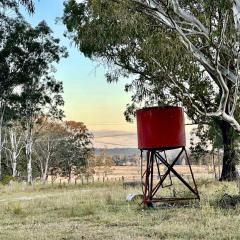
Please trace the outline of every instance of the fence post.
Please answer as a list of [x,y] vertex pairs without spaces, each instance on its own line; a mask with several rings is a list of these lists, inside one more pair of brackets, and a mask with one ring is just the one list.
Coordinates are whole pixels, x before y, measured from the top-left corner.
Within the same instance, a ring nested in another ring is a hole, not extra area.
[[81,176],[81,182],[83,186],[83,176]]

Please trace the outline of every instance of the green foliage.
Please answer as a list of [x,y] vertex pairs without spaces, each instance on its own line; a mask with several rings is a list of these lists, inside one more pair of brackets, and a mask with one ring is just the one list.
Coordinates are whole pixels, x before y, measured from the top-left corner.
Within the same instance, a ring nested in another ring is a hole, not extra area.
[[[174,13],[171,3],[163,5],[163,1],[151,1],[155,3],[162,3],[167,16],[180,24],[185,36],[193,45],[195,50],[188,46],[188,42],[183,43],[181,35],[173,28],[164,25],[157,14],[157,10],[147,9],[146,5],[137,4],[136,1],[128,0],[121,1],[89,0],[81,1],[71,0],[64,3],[65,8],[62,20],[68,31],[68,36],[72,39],[83,54],[91,59],[99,61],[109,67],[106,76],[107,82],[116,82],[122,77],[128,77],[133,81],[126,85],[125,90],[132,93],[131,103],[127,105],[125,116],[128,121],[132,120],[135,115],[135,110],[140,107],[174,105],[180,105],[184,107],[185,112],[193,123],[209,125],[204,131],[199,126],[198,133],[201,137],[202,143],[197,146],[199,155],[204,148],[201,144],[205,145],[209,139],[214,146],[220,145],[219,139],[222,139],[221,146],[230,139],[218,138],[218,134],[222,135],[221,119],[217,117],[210,118],[205,116],[204,112],[217,112],[223,89],[219,86],[219,76],[203,63],[191,53],[196,52],[207,59],[215,69],[216,62],[224,68],[238,73],[238,67],[236,59],[236,50],[239,46],[239,37],[235,28],[234,18],[232,8],[233,2],[229,0],[197,1],[184,0],[179,2],[180,7],[195,16],[204,26],[207,30],[207,37],[203,34],[194,34],[195,28],[190,28],[191,22],[183,22],[179,15]],[[224,80],[231,92],[226,104],[231,108],[235,85],[223,74]],[[225,35],[222,39],[222,31],[225,23],[226,25]],[[234,161],[227,156],[224,160],[230,163]],[[216,52],[219,52],[219,58],[216,60]],[[228,21],[223,20],[227,14]],[[235,115],[239,114],[235,110]]]
[[[67,57],[67,53],[65,48],[59,46],[59,40],[52,36],[52,31],[45,22],[41,22],[34,28],[32,27],[21,18],[20,18],[9,21],[8,25],[9,31],[4,31],[2,39],[1,37],[0,63],[4,68],[4,74],[0,78],[1,100],[5,100],[10,119],[19,116],[24,117],[22,116],[28,117],[37,113],[39,117],[45,112],[57,118],[61,118],[63,114],[62,110],[59,110],[58,107],[64,104],[61,94],[63,91],[62,83],[56,80],[53,76],[54,69],[53,64],[58,63],[62,57]],[[21,85],[21,91],[15,92],[12,90]]]
[[[32,146],[33,141],[32,136],[37,133],[39,129],[36,126],[40,127],[47,118],[52,119],[61,119],[64,115],[62,108],[64,104],[62,95],[63,91],[62,83],[54,78],[55,69],[54,65],[59,62],[61,58],[66,58],[68,54],[65,47],[61,47],[58,39],[54,37],[52,31],[46,22],[42,21],[35,27],[31,27],[18,12],[19,3],[24,4],[31,13],[34,10],[32,1],[26,0],[16,1],[8,0],[0,2],[0,6],[7,12],[8,8],[12,14],[0,16],[1,25],[0,36],[0,101],[1,105],[0,112],[1,124],[0,128],[7,125],[10,129],[12,123],[17,123],[22,131],[26,131],[24,135],[25,139],[22,136],[21,142],[24,140],[25,146],[25,156],[21,153],[18,157],[18,166],[17,164],[18,175],[22,178],[26,176],[26,160],[31,163],[32,154]],[[6,156],[2,165],[5,172],[9,174],[12,166],[11,143],[6,151]],[[39,176],[39,170],[36,164],[33,167],[33,176]],[[2,137],[3,132],[1,131],[0,141]]]
[[[34,13],[34,4],[33,0],[0,0],[0,8],[3,9],[11,9],[15,11],[15,12],[19,14],[19,6],[20,4],[24,6],[28,11],[30,13]],[[1,14],[0,20],[4,18],[4,14]]]
[[[126,85],[126,91],[133,91],[132,102],[134,103],[129,105],[125,114],[129,121],[139,103],[143,103],[147,106],[156,105],[175,105],[182,102],[189,117],[195,121],[200,120],[198,115],[187,97],[183,97],[181,90],[188,86],[187,94],[190,94],[200,108],[213,105],[212,111],[214,108],[212,96],[218,96],[214,89],[214,85],[209,78],[200,70],[199,66],[184,47],[180,44],[179,39],[175,32],[165,28],[152,19],[138,11],[132,1],[84,1],[82,4],[73,0],[65,2],[65,8],[64,15],[62,19],[69,32],[69,37],[73,39],[78,46],[80,51],[92,59],[99,59],[109,65],[109,71],[106,75],[108,82],[116,81],[122,76],[126,77],[134,73],[134,79],[131,84]],[[177,83],[178,87],[173,83],[172,79]],[[206,106],[200,106],[203,102]]]
[[9,175],[4,175],[2,180],[1,181],[2,184],[4,185],[8,185],[13,179],[13,177]]
[[88,168],[88,162],[91,157],[93,153],[92,140],[93,136],[82,122],[68,121],[67,120],[66,125],[61,134],[61,140],[57,142],[56,151],[52,165],[56,168],[60,168],[62,172],[62,175],[67,176],[71,179],[71,174],[79,175],[87,172]]

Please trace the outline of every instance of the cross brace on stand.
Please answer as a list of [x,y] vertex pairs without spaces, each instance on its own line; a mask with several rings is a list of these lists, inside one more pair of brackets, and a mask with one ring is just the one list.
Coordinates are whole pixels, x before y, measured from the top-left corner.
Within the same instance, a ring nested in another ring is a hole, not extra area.
[[[174,202],[183,200],[187,200],[200,199],[196,184],[189,159],[185,147],[182,147],[180,152],[172,162],[172,164],[168,163],[166,155],[165,150],[160,149],[148,150],[147,153],[147,163],[145,172],[142,175],[142,179],[145,179],[143,191],[143,202],[145,206],[152,206],[153,203],[158,202]],[[171,172],[193,193],[193,197],[187,197],[189,198],[183,197],[166,197],[156,198],[155,196],[158,191],[160,187],[166,187],[172,185]],[[189,168],[194,186],[193,187],[173,168],[177,162],[185,152],[187,164]],[[154,183],[154,165],[156,165],[158,173],[158,177],[159,179],[157,183]],[[160,174],[160,164],[163,164],[167,169],[163,175]],[[163,184],[168,176],[170,180],[170,184],[166,185]],[[159,153],[164,152],[164,157]]]

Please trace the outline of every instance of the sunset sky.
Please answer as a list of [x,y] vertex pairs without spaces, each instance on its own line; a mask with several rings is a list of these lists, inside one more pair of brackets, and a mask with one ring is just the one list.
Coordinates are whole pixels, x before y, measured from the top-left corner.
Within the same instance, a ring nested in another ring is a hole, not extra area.
[[[35,13],[31,16],[23,10],[24,17],[34,26],[44,19],[53,31],[55,36],[61,39],[61,44],[67,47],[69,53],[69,57],[63,60],[56,66],[57,70],[55,75],[57,79],[63,81],[64,87],[65,110],[66,120],[83,121],[96,137],[95,142],[95,147],[119,147],[123,146],[136,147],[136,134],[136,128],[135,124],[127,123],[124,118],[123,113],[128,102],[130,102],[130,95],[124,92],[124,86],[128,80],[123,80],[118,83],[108,84],[104,78],[105,69],[97,63],[85,58],[71,42],[71,41],[63,36],[66,27],[60,23],[56,23],[56,18],[63,16],[63,0],[41,0],[36,2]],[[114,136],[108,137],[101,138],[101,136]],[[106,144],[101,143],[106,141]]]
[[[30,15],[23,10],[24,17],[34,26],[44,19],[53,31],[55,36],[61,40],[61,45],[66,46],[69,53],[69,57],[61,61],[56,67],[57,71],[55,75],[57,79],[62,81],[64,85],[65,113],[67,120],[81,121],[85,123],[90,131],[94,133],[95,137],[94,144],[95,147],[137,147],[136,132],[136,123],[127,123],[124,118],[123,114],[126,104],[130,102],[130,94],[124,93],[124,87],[128,80],[126,79],[114,84],[108,84],[104,78],[105,69],[97,63],[85,58],[71,42],[71,41],[63,36],[64,31],[66,30],[64,25],[60,23],[56,23],[56,18],[63,16],[63,0],[41,0],[36,2],[35,14]],[[189,139],[189,134],[191,127],[187,126],[187,139]]]

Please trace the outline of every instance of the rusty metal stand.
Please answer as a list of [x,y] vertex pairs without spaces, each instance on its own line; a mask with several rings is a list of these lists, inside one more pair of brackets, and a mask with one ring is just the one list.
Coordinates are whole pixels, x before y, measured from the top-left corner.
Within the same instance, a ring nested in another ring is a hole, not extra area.
[[[185,147],[182,147],[180,152],[172,162],[171,165],[168,161],[166,155],[165,150],[161,149],[147,150],[147,162],[146,169],[142,175],[143,187],[143,202],[145,206],[153,206],[153,203],[158,202],[169,202],[184,201],[189,200],[200,199],[196,184],[189,159]],[[159,189],[170,186],[173,184],[171,176],[171,172],[176,177],[193,193],[193,197],[166,197],[156,198],[155,196]],[[182,154],[185,154],[187,162],[191,175],[194,186],[191,186],[174,168],[177,162],[180,158]],[[154,181],[154,169],[155,165],[157,167],[157,171],[158,181]],[[161,175],[160,165],[162,164],[166,167],[166,171]],[[170,184],[164,186],[164,181],[169,177]]]

